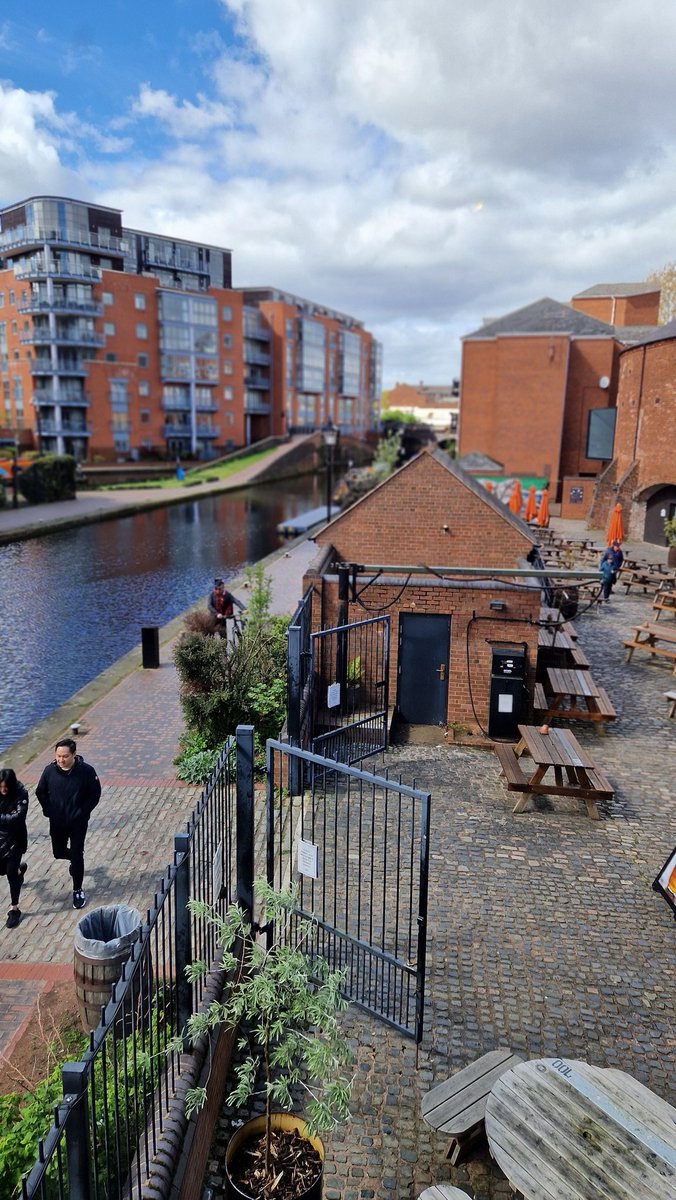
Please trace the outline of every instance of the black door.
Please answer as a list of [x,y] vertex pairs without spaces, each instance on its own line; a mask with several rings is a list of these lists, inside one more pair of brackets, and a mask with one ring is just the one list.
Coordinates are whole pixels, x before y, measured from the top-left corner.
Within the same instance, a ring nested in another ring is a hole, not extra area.
[[406,723],[431,725],[446,724],[447,715],[448,673],[451,617],[444,615],[401,613],[399,620],[399,637],[397,703],[400,718]]

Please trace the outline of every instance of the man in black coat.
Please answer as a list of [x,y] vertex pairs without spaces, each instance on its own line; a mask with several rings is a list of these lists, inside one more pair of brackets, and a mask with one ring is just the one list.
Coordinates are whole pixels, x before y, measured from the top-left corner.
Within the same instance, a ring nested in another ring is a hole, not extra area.
[[86,902],[86,896],[82,887],[84,876],[84,846],[90,815],[99,802],[101,794],[101,784],[93,767],[86,763],[81,755],[76,755],[76,742],[66,737],[55,744],[55,760],[44,769],[36,788],[36,794],[44,815],[50,820],[50,832],[54,859],[69,859],[73,886],[73,909],[82,909]]

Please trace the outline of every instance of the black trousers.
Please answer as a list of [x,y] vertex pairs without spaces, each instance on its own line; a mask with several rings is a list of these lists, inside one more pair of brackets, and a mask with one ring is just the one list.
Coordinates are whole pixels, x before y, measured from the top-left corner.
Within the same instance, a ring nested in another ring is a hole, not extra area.
[[0,859],[0,875],[6,874],[10,889],[10,901],[12,906],[18,906],[20,894],[24,877],[20,870],[20,866],[21,858],[19,857]]
[[84,847],[88,824],[87,818],[65,825],[56,825],[50,822],[50,832],[54,859],[69,859],[74,891],[81,890],[84,876]]

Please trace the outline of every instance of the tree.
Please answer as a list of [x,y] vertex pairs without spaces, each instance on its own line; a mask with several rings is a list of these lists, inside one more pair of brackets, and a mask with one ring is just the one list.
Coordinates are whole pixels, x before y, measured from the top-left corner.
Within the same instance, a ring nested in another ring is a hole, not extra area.
[[672,261],[665,264],[661,269],[651,272],[647,278],[647,282],[658,284],[661,289],[661,296],[658,322],[663,325],[676,318],[676,262]]

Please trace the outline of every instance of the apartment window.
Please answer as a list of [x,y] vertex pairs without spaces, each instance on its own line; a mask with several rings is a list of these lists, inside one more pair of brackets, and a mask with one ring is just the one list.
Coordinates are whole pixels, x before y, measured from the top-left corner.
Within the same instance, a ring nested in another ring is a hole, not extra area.
[[10,304],[14,305],[15,303],[15,291],[10,289],[8,293],[9,300]]
[[224,388],[224,399],[227,401],[232,401],[234,397],[234,392],[233,388],[228,386]]
[[148,423],[150,420],[150,410],[144,409],[140,411],[140,419],[142,423]]
[[117,361],[117,354],[109,352],[105,356],[105,361],[113,363]]
[[232,348],[233,340],[231,334],[227,333],[223,335],[223,347],[228,349]]
[[144,294],[140,294],[136,293],[134,300],[136,310],[146,310],[146,298]]
[[145,353],[139,353],[137,356],[137,364],[139,367],[148,368],[148,355]]
[[231,412],[226,412],[224,415],[224,423],[226,426],[230,426],[234,425],[235,414]]
[[149,386],[149,382],[145,380],[141,380],[138,384],[138,394],[141,396],[148,396],[150,392]]
[[113,305],[114,301],[114,297],[112,293],[104,290],[103,295],[103,303],[105,306],[109,306]]
[[222,317],[223,321],[228,322],[232,320],[232,308],[229,306],[222,306]]
[[147,332],[147,325],[144,323],[136,323],[136,334],[137,338],[143,340],[147,340],[148,333]]
[[115,336],[116,328],[114,323],[110,322],[104,322],[104,334],[107,336]]
[[0,292],[0,308],[4,307],[4,293]]
[[233,374],[233,365],[232,361],[228,359],[223,359],[223,369],[224,375],[228,375],[228,376]]
[[17,335],[17,323],[15,320],[11,322],[11,328],[13,335]]

